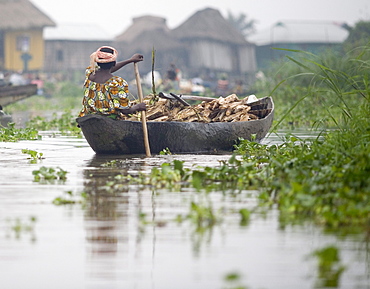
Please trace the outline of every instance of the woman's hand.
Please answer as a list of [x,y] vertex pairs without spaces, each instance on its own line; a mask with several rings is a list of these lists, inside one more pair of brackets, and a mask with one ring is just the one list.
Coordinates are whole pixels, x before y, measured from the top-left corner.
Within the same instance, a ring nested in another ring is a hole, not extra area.
[[138,62],[143,61],[143,55],[137,53],[135,54],[131,57],[131,61],[135,63]]
[[144,103],[140,103],[135,105],[134,104],[131,108],[135,111],[133,112],[142,111],[146,111],[146,104]]
[[138,62],[143,61],[143,55],[136,53],[130,58],[126,60],[115,63],[117,64],[111,68],[110,72],[112,73],[118,70],[124,66],[130,63],[134,63]]
[[126,115],[135,113],[139,111],[146,111],[146,104],[144,103],[140,103],[138,104],[132,106],[132,107],[125,109],[120,109],[120,113],[121,112]]

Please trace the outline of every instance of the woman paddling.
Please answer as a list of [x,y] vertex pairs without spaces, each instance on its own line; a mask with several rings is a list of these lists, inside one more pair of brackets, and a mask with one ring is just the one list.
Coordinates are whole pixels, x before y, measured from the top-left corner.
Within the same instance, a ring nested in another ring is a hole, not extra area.
[[123,115],[132,114],[138,111],[142,111],[146,110],[146,105],[143,103],[132,105],[129,100],[129,96],[128,83],[122,78],[111,74],[129,63],[135,63],[143,60],[143,56],[139,54],[134,54],[130,59],[118,62],[116,62],[117,56],[117,52],[115,48],[108,46],[102,46],[95,52],[90,55],[90,65],[86,70],[84,86],[84,97],[82,102],[83,107],[78,117],[81,117],[87,114],[98,114],[105,115],[114,119],[120,119]]

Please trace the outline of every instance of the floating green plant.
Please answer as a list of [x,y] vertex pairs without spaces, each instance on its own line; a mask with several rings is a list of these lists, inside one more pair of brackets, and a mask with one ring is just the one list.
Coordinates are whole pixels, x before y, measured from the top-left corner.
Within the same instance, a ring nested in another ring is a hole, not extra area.
[[167,163],[163,163],[160,168],[154,167],[148,177],[142,175],[142,177],[140,180],[157,188],[178,189],[181,185],[187,181],[190,175],[189,174],[190,170],[183,167],[183,161],[175,160],[174,159],[173,164]]
[[108,161],[102,164],[101,166],[104,167],[118,167],[116,166],[120,163],[116,160],[110,160],[112,161]]
[[243,208],[244,209],[240,209],[239,212],[241,218],[240,221],[240,225],[243,226],[247,226],[249,224],[250,220],[251,211],[247,209]]
[[26,149],[22,149],[22,153],[24,154],[28,154],[30,156],[29,159],[31,159],[31,163],[35,163],[39,160],[43,159],[43,153],[38,152],[33,150]]
[[75,120],[76,116],[68,109],[59,116],[54,112],[52,119],[48,120],[44,117],[38,116],[33,118],[27,122],[27,128],[38,129],[39,131],[54,130],[59,131],[62,135],[66,135],[82,137],[80,128],[78,128]]
[[36,140],[41,139],[41,137],[36,129],[32,128],[19,129],[15,128],[15,123],[9,123],[7,127],[4,127],[0,126],[0,141],[5,142],[16,142],[22,140]]
[[86,201],[87,197],[87,193],[75,194],[71,191],[66,191],[63,196],[60,196],[55,198],[52,203],[57,206],[67,205],[71,205],[79,203],[80,204],[82,204]]
[[232,272],[225,275],[224,280],[226,284],[226,288],[225,286],[224,289],[246,289],[249,287],[244,286],[241,281],[242,277],[240,273],[236,272]]
[[161,150],[159,154],[162,155],[172,155],[171,150],[170,152],[169,148],[166,148],[162,150],[162,152]]
[[17,218],[13,220],[9,219],[7,220],[10,225],[10,230],[14,233],[16,238],[19,239],[23,233],[31,234],[32,240],[35,240],[34,229],[37,219],[36,217],[32,216],[30,216],[28,221],[23,221],[19,218]]
[[46,181],[50,181],[59,180],[64,181],[68,178],[66,176],[68,172],[58,167],[56,168],[42,166],[37,170],[31,171],[34,176],[34,180],[35,182]]

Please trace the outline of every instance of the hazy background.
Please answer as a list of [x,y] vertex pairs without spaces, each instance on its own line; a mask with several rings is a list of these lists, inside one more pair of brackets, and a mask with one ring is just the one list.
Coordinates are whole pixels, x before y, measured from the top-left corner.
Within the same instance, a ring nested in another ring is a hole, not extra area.
[[370,0],[294,0],[228,0],[187,0],[185,4],[178,1],[160,0],[151,1],[145,0],[126,1],[120,0],[99,1],[95,0],[65,0],[61,1],[39,0],[31,0],[35,5],[57,23],[95,23],[112,35],[116,36],[128,28],[132,22],[132,18],[147,15],[159,16],[167,19],[167,25],[172,29],[181,24],[197,11],[209,7],[218,9],[226,19],[229,11],[236,16],[242,13],[247,15],[247,19],[253,19],[257,21],[257,31],[267,27],[281,20],[319,20],[343,22],[352,25],[360,20],[370,20]]

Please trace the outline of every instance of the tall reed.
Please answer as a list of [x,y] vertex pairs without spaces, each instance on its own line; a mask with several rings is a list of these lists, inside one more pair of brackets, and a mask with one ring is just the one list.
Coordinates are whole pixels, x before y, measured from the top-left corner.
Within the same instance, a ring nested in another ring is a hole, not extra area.
[[287,56],[286,60],[274,63],[266,73],[266,79],[256,83],[256,89],[273,96],[276,104],[280,128],[286,128],[288,124],[300,127],[310,127],[314,125],[324,127],[340,127],[340,123],[346,122],[357,108],[359,104],[369,100],[369,65],[370,45],[356,48],[344,54],[334,51],[327,51],[319,56],[308,52],[296,50],[284,50],[296,53],[295,57]]

